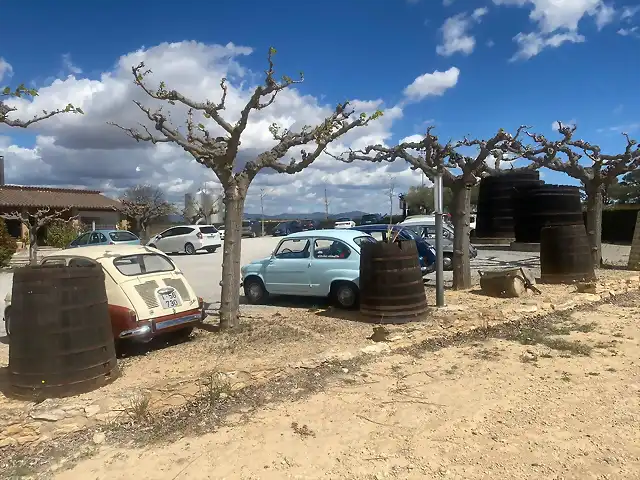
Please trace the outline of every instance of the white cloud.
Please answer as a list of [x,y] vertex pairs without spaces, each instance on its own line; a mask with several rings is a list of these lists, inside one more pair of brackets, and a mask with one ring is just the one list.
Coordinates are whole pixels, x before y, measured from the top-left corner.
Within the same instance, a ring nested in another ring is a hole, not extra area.
[[11,77],[13,73],[13,69],[12,67],[4,58],[0,57],[0,81],[4,80],[5,75],[7,77]]
[[618,35],[625,36],[630,36],[638,38],[640,38],[640,34],[638,25],[630,28],[621,28],[616,32]]
[[436,53],[443,56],[450,56],[457,52],[467,55],[472,53],[476,44],[475,38],[468,33],[474,23],[479,23],[488,12],[486,7],[481,8],[476,8],[470,15],[465,12],[460,13],[446,19],[440,30],[442,37],[442,43],[436,46]]
[[510,59],[510,61],[523,60],[527,60],[537,55],[543,50],[548,47],[557,48],[565,43],[581,43],[585,41],[585,37],[575,32],[568,32],[564,33],[559,33],[546,37],[538,33],[520,33],[514,37],[514,41],[518,44],[518,50]]
[[458,81],[460,70],[456,67],[452,67],[443,72],[437,70],[432,73],[426,73],[418,77],[409,85],[404,90],[404,94],[407,99],[414,101],[418,101],[428,96],[441,96],[449,89],[454,87]]
[[[214,173],[196,162],[181,149],[171,144],[149,144],[136,142],[105,122],[112,121],[124,126],[136,127],[144,116],[131,100],[137,99],[150,106],[156,105],[132,83],[131,67],[142,61],[153,71],[149,81],[154,85],[160,81],[198,100],[218,101],[222,76],[229,79],[229,87],[225,117],[234,123],[256,84],[262,80],[262,74],[249,71],[239,63],[241,58],[252,53],[252,48],[234,45],[205,45],[195,42],[164,43],[124,55],[114,63],[114,68],[93,79],[83,78],[80,73],[57,80],[39,89],[39,95],[31,102],[26,99],[12,99],[10,103],[18,108],[17,118],[27,118],[43,110],[50,110],[71,103],[85,110],[85,115],[62,115],[30,127],[29,132],[37,136],[33,147],[18,146],[11,139],[12,129],[0,125],[0,150],[5,156],[7,183],[79,186],[99,189],[116,196],[129,186],[139,183],[151,183],[165,189],[173,201],[181,201],[184,193],[197,191],[206,180],[216,183]],[[265,186],[272,189],[266,212],[276,214],[295,204],[295,211],[322,211],[325,185],[332,199],[331,211],[337,213],[354,209],[377,210],[376,205],[385,204],[384,192],[387,172],[396,175],[399,193],[419,181],[420,175],[410,171],[402,163],[384,164],[361,162],[345,165],[323,154],[308,170],[293,176],[266,171],[258,175],[251,188],[246,210],[255,213],[260,205],[258,191]],[[267,129],[272,122],[293,129],[320,122],[335,108],[292,88],[283,91],[269,108],[253,114],[243,137],[238,159],[241,163],[274,144]],[[384,116],[367,127],[353,131],[331,146],[331,153],[341,153],[348,149],[391,141],[391,127],[403,114],[401,106],[388,107],[379,99],[354,101],[353,106],[359,111],[372,112],[378,109],[384,110]],[[428,95],[441,95],[456,83],[459,71],[454,67],[446,71],[423,75],[406,89],[408,99],[419,100]],[[178,106],[169,110],[173,123],[181,128],[184,124],[185,109]]]
[[62,55],[62,60],[64,69],[73,75],[77,75],[82,73],[82,69],[72,63],[71,56],[68,52],[67,54]]
[[624,21],[624,20],[629,21],[639,12],[640,12],[640,6],[636,6],[632,7],[630,6],[626,6],[621,9],[620,19]]
[[613,7],[602,0],[493,0],[493,4],[524,7],[528,6],[532,8],[529,18],[537,25],[538,31],[527,33],[522,32],[514,37],[514,41],[518,44],[519,50],[511,59],[528,59],[538,54],[547,47],[556,48],[565,43],[580,43],[585,41],[585,37],[578,33],[578,27],[581,20],[586,17],[592,17],[599,31],[614,20],[616,12]]

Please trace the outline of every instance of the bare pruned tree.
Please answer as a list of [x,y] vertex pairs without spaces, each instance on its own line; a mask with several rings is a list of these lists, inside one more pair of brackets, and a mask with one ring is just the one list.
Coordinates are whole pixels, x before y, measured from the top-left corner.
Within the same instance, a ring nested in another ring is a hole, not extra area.
[[[27,211],[15,211],[8,214],[4,214],[0,215],[4,220],[17,220],[28,229],[29,235],[29,265],[37,265],[38,235],[39,230],[48,225],[55,220],[61,219],[62,215],[70,211],[70,208],[65,208],[53,211],[48,207],[37,210],[34,214]],[[68,222],[78,218],[78,216],[73,216],[66,220]]]
[[[237,324],[239,316],[239,302],[241,229],[244,205],[249,186],[257,174],[267,167],[280,173],[295,174],[310,166],[325,150],[328,144],[355,128],[365,126],[383,113],[378,111],[371,115],[361,114],[353,119],[354,112],[347,102],[337,105],[333,113],[317,126],[305,126],[298,133],[274,124],[269,128],[276,145],[260,154],[240,168],[236,163],[242,136],[246,129],[252,112],[261,111],[273,104],[278,94],[286,88],[303,80],[302,73],[298,81],[284,75],[279,82],[275,77],[273,58],[277,51],[271,47],[268,53],[268,68],[265,72],[264,82],[254,90],[235,123],[223,117],[228,88],[225,78],[221,80],[222,95],[219,102],[195,100],[180,92],[168,88],[163,81],[154,89],[146,83],[150,72],[143,63],[131,68],[135,82],[151,99],[188,107],[185,129],[177,128],[170,123],[168,116],[162,109],[153,110],[138,101],[133,101],[153,126],[154,134],[146,125],[140,130],[116,125],[137,141],[156,143],[175,143],[192,155],[195,160],[213,171],[222,185],[224,193],[225,215],[225,238],[224,242],[220,320],[221,328],[231,327]],[[296,148],[309,145],[311,151],[301,150],[298,159],[282,160]]]
[[640,168],[640,148],[635,141],[623,132],[627,144],[623,153],[614,154],[603,154],[599,146],[574,138],[576,125],[564,125],[558,121],[558,128],[561,138],[557,140],[548,140],[544,135],[526,132],[535,145],[524,145],[518,142],[511,143],[509,147],[513,153],[530,160],[539,167],[545,167],[555,171],[562,172],[580,181],[586,195],[587,215],[587,232],[591,246],[593,262],[597,266],[601,265],[601,242],[603,198],[609,186],[616,183],[619,176]]
[[[354,151],[333,157],[348,163],[358,160],[377,162],[391,162],[397,159],[404,159],[413,169],[422,171],[431,181],[438,173],[442,174],[444,187],[451,188],[452,200],[451,204],[454,229],[453,289],[466,289],[471,287],[471,276],[469,252],[470,194],[472,188],[481,176],[497,172],[506,155],[510,155],[509,162],[517,158],[513,144],[519,145],[519,137],[525,127],[520,127],[515,136],[500,129],[496,135],[487,140],[465,138],[459,141],[441,144],[437,136],[432,134],[433,127],[429,127],[423,140],[412,142],[406,142],[390,147],[379,145],[369,146],[362,150]],[[458,151],[464,147],[477,147],[477,153],[469,156]],[[487,161],[495,159],[494,167],[488,166]],[[457,170],[461,173],[456,174],[451,170]]]
[[27,88],[23,83],[13,90],[11,87],[4,87],[0,93],[0,124],[5,124],[12,127],[26,128],[30,125],[50,118],[61,113],[74,113],[81,114],[85,113],[81,109],[70,104],[63,108],[50,111],[43,110],[41,114],[35,116],[28,120],[12,119],[8,117],[13,113],[17,111],[17,109],[6,104],[6,100],[11,98],[34,97],[38,96],[38,90]]
[[156,187],[148,185],[136,185],[126,190],[120,199],[121,204],[120,211],[128,217],[135,220],[141,235],[144,241],[148,240],[148,227],[153,221],[171,214],[175,212],[174,206],[166,200],[163,191]]

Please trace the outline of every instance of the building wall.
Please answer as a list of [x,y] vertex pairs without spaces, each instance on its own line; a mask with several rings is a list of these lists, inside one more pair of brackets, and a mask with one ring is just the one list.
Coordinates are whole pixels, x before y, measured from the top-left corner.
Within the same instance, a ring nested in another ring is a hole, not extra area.
[[102,227],[107,228],[113,228],[121,221],[121,214],[116,211],[105,211],[83,210],[77,210],[72,213],[79,216],[79,222],[91,227],[93,221],[95,222],[96,228]]

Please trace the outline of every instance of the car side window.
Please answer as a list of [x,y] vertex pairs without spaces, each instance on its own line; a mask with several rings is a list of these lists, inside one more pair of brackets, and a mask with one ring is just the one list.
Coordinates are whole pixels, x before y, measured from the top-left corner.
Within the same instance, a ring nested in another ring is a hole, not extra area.
[[175,228],[171,228],[161,233],[160,236],[161,238],[165,238],[170,237],[176,234],[175,232],[177,229]]
[[192,233],[194,230],[194,228],[188,227],[178,227],[174,229],[177,232],[173,234],[176,235],[186,235]]
[[367,232],[374,238],[378,241],[383,241],[385,240],[385,236],[384,232],[376,231],[372,231],[374,232]]
[[85,245],[88,243],[90,235],[90,233],[86,233],[82,235],[72,243],[75,245]]
[[105,235],[101,233],[98,233],[99,239],[101,243],[106,243],[107,241],[107,239]]
[[100,242],[99,234],[96,232],[92,232],[89,240],[89,244],[99,244]]
[[340,241],[327,239],[317,239],[314,243],[314,257],[318,259],[345,259],[349,257],[351,253],[351,249],[347,245]]
[[309,240],[305,239],[289,239],[282,241],[274,256],[279,259],[295,259],[308,258],[310,254],[309,248],[310,244]]

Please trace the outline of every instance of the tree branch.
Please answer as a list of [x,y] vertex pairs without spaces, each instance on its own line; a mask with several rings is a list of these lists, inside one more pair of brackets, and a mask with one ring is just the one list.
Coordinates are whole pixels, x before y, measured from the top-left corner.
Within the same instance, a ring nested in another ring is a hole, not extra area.
[[39,95],[36,89],[28,89],[23,83],[13,90],[9,87],[5,87],[0,94],[0,124],[4,124],[13,127],[26,128],[33,124],[63,113],[71,113],[84,114],[83,110],[70,104],[63,109],[57,109],[53,111],[49,111],[43,110],[42,115],[36,115],[29,120],[13,120],[8,118],[10,114],[18,110],[14,107],[10,107],[4,102],[9,98],[35,97]]

